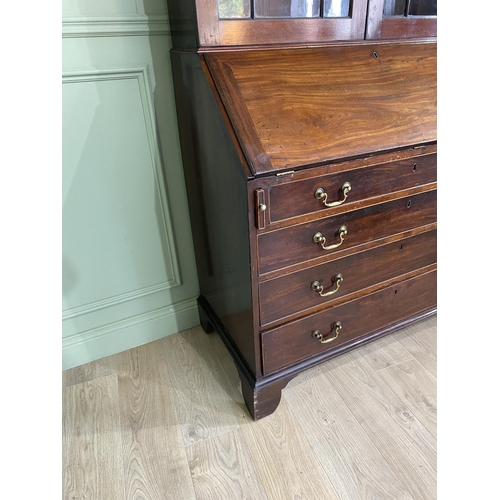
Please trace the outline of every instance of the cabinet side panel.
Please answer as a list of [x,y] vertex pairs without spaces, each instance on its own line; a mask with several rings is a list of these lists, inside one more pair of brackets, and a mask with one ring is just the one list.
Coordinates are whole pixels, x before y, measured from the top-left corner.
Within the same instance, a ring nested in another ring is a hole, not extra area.
[[198,44],[198,31],[196,19],[196,13],[194,0],[167,0],[170,26],[171,28],[172,41],[174,48],[196,48]]
[[201,295],[205,297],[223,324],[236,350],[242,357],[249,370],[255,375],[254,323],[252,309],[251,276],[247,197],[247,177],[202,66],[200,57],[194,53],[178,53],[174,51],[171,56],[173,69],[180,137]]

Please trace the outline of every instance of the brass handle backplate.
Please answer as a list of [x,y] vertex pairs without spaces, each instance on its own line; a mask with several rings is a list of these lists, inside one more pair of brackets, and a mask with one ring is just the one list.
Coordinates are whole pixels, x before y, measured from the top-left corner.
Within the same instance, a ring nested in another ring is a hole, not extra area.
[[340,205],[344,203],[347,199],[347,195],[352,189],[350,182],[346,182],[342,185],[341,190],[343,194],[343,199],[338,201],[327,203],[328,196],[324,188],[319,188],[315,191],[314,195],[317,199],[321,200],[326,207],[335,207]]
[[334,289],[325,293],[324,292],[324,287],[318,282],[320,281],[314,281],[311,285],[311,289],[315,291],[322,297],[326,297],[330,296],[334,294],[339,290],[340,286],[340,284],[343,280],[343,275],[339,273],[339,274],[336,275],[334,279],[332,279],[332,284],[334,285]]
[[315,330],[312,332],[312,336],[317,339],[322,343],[329,343],[338,338],[342,326],[340,321],[338,321],[332,325],[332,328],[328,335],[333,332],[335,332],[335,335],[331,337],[326,337],[321,334],[319,330]]
[[343,224],[338,231],[340,239],[340,242],[336,244],[326,245],[326,239],[321,232],[315,233],[313,237],[313,241],[321,246],[325,250],[331,250],[336,248],[340,246],[344,241],[344,237],[347,233],[347,227]]

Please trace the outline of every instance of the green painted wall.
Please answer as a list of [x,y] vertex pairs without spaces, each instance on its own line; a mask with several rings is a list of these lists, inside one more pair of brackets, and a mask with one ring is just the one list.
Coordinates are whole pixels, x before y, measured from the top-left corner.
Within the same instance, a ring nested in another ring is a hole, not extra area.
[[178,137],[169,55],[171,43],[166,5],[161,1],[136,0],[89,2],[63,0],[63,153],[63,263],[63,331],[62,348],[63,370],[148,342],[193,326],[199,323],[196,305],[198,286]]

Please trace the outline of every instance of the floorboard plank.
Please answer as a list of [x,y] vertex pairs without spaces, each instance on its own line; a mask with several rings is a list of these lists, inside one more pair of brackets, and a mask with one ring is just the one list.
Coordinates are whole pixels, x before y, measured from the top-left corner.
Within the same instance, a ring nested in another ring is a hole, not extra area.
[[282,401],[275,413],[257,422],[252,420],[244,404],[238,375],[233,361],[218,335],[207,335],[197,327],[66,372],[63,377],[63,500],[205,499],[224,500],[233,498],[327,500],[433,500],[436,468],[436,377],[435,319],[428,319],[387,337],[333,359],[294,378],[283,391]]
[[242,396],[236,393],[233,383],[229,381],[219,361],[214,356],[214,343],[221,342],[218,337],[211,335],[206,335],[201,328],[195,328],[166,338],[163,346],[167,362],[168,371],[174,390],[175,403],[180,427],[185,446],[239,428],[239,418],[249,418],[246,410],[243,405]]
[[321,368],[324,373],[371,440],[375,444],[397,475],[409,490],[413,497],[429,500],[436,498],[436,476],[437,464],[435,439],[415,417],[408,408],[386,385],[378,376],[364,356],[354,352],[349,354],[351,362],[333,370],[329,370],[327,365]]
[[395,334],[394,339],[400,343],[404,348],[408,352],[425,368],[437,379],[437,318],[435,316],[424,322],[408,327]]
[[257,422],[249,422],[241,425],[241,429],[268,496],[269,500],[296,499],[324,499],[335,500],[339,498],[300,427],[294,418],[286,402],[282,401],[277,410],[271,415]]
[[437,420],[436,379],[416,360],[411,360],[386,369],[378,371],[377,374],[397,396],[401,399],[411,412],[426,428],[433,437],[437,440]]
[[123,443],[123,457],[126,500],[150,500],[179,499],[194,500],[195,496],[186,455],[175,409],[173,391],[167,378],[166,367],[157,341],[134,350],[130,373],[118,376],[121,419],[121,431]]
[[364,358],[374,372],[400,363],[406,361],[413,359],[413,356],[391,335],[387,336],[365,345],[356,350],[357,355]]
[[62,429],[63,469],[62,479],[63,485],[63,499],[72,500],[76,499],[95,500],[116,500],[124,497],[123,467],[123,456],[120,432],[120,425],[118,405],[118,388],[116,376],[109,376],[69,387],[63,389],[62,413],[63,417]]
[[122,356],[127,356],[127,352],[117,354],[104,358],[79,366],[66,370],[62,372],[62,386],[65,387],[91,381],[96,379],[118,374]]
[[186,448],[197,500],[264,500],[268,499],[243,436],[242,431],[238,429],[219,435],[191,445]]
[[412,496],[347,407],[319,367],[301,374],[302,381],[285,392],[283,397],[294,410],[294,415],[311,445],[340,498],[344,500],[356,500],[376,498],[387,500],[411,500]]

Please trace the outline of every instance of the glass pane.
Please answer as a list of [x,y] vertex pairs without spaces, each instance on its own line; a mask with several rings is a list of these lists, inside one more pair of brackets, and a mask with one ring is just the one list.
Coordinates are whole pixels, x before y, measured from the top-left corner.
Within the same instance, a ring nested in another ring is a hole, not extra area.
[[246,18],[250,18],[251,14],[250,1],[252,0],[218,0],[219,19]]
[[324,9],[324,17],[347,17],[349,14],[350,0],[325,0]]
[[437,15],[437,0],[410,0],[409,9],[408,15],[423,16],[433,16]]
[[320,13],[320,0],[255,0],[255,17],[265,17],[296,18],[319,17]]
[[406,15],[405,14],[406,0],[384,0],[383,13],[383,17],[400,16]]

